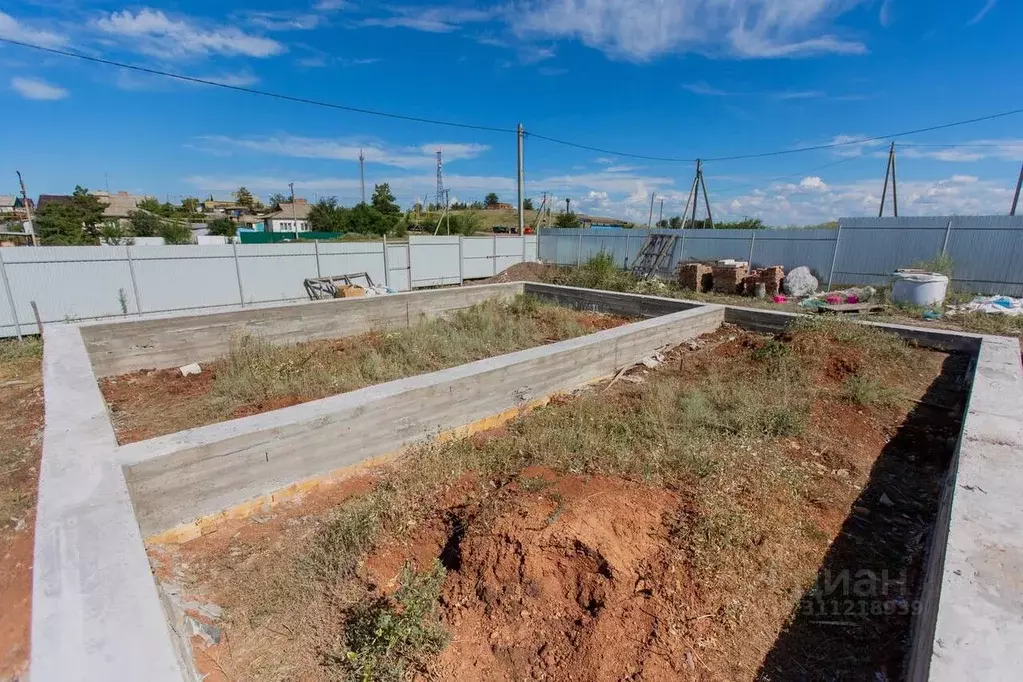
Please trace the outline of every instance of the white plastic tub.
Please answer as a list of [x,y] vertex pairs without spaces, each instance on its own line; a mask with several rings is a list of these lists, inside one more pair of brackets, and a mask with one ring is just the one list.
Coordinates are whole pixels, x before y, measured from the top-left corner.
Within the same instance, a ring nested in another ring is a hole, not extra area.
[[917,270],[898,270],[893,274],[892,301],[896,303],[902,303],[920,306],[930,306],[942,303],[945,298],[949,281],[948,277],[940,274]]

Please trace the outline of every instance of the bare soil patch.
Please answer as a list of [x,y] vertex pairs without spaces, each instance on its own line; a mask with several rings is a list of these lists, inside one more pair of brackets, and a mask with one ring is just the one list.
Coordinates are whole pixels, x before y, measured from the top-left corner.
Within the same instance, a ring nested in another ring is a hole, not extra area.
[[[851,325],[810,322],[774,338],[726,327],[671,352],[659,369],[634,369],[612,385],[596,386],[554,402],[503,427],[464,440],[416,448],[389,465],[354,472],[352,478],[277,507],[263,519],[226,524],[210,535],[181,545],[149,547],[162,579],[183,585],[190,598],[223,608],[219,643],[198,642],[197,659],[219,679],[672,680],[899,679],[902,674],[928,536],[933,527],[942,478],[953,450],[964,404],[967,358],[909,347],[889,335]],[[856,593],[832,589],[845,573],[860,580]]]
[[33,553],[34,545],[35,503],[37,494],[43,420],[43,402],[41,364],[41,343],[35,338],[21,342],[10,340],[0,341],[0,680],[18,680],[28,671]]
[[101,380],[99,385],[107,402],[119,442],[124,444],[199,426],[278,409],[396,379],[434,371],[501,354],[575,337],[625,324],[632,320],[621,316],[575,310],[543,303],[526,296],[509,303],[490,301],[455,313],[450,319],[426,321],[395,332],[373,332],[345,338],[279,346],[255,337],[236,338],[228,356],[204,365],[202,374],[184,376],[176,369],[144,370]]

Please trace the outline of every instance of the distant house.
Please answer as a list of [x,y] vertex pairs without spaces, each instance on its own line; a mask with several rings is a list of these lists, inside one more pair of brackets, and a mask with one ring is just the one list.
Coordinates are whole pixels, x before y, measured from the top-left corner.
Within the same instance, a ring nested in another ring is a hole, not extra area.
[[486,205],[486,210],[510,210],[514,209],[513,205],[507,203],[499,202],[494,203]]
[[309,231],[308,215],[312,207],[305,199],[296,199],[294,203],[281,203],[278,210],[264,216],[263,223],[267,232],[296,232]]
[[139,203],[148,198],[144,196],[131,195],[129,192],[119,191],[115,194],[102,191],[89,192],[102,202],[106,204],[103,216],[104,220],[109,221],[119,221],[126,220],[130,212],[137,210]]
[[38,209],[41,210],[45,209],[48,204],[67,204],[72,202],[73,198],[69,195],[55,195],[43,194],[39,196],[38,204]]
[[13,215],[16,211],[16,199],[12,196],[0,195],[0,215]]

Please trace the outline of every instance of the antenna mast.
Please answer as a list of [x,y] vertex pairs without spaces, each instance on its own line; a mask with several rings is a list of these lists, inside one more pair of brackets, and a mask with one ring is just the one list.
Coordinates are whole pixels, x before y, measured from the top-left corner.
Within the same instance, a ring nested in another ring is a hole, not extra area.
[[364,175],[364,154],[362,149],[360,148],[359,160],[360,170],[361,203],[366,204],[365,182]]
[[442,167],[443,163],[442,158],[442,149],[438,148],[436,151],[436,185],[437,204],[438,208],[446,205],[443,178],[443,172]]

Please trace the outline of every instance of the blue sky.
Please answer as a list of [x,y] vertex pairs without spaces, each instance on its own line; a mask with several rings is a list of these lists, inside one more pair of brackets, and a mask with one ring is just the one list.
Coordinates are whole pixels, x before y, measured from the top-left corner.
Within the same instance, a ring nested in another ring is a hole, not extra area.
[[[59,0],[23,0],[0,3],[0,37],[233,84],[376,110],[509,129],[521,121],[529,132],[620,152],[685,159],[723,157],[801,147],[919,128],[1023,107],[1018,72],[1023,3],[1011,0],[507,0],[498,3],[400,4],[330,0],[262,0],[244,3],[152,0],[149,4]],[[300,197],[336,196],[345,204],[358,200],[358,151],[365,148],[367,183],[388,181],[403,204],[434,192],[434,148],[444,148],[446,181],[453,199],[473,200],[493,191],[512,202],[515,189],[515,135],[422,124],[322,108],[171,80],[0,44],[5,104],[0,139],[6,152],[0,194],[16,191],[15,169],[23,171],[31,193],[68,193],[75,184],[169,197],[224,195],[243,184],[263,197],[294,182]],[[877,211],[886,160],[886,141],[782,156],[706,163],[705,174],[716,217],[757,216],[772,224],[805,224]],[[1006,213],[1023,153],[1023,115],[897,139],[900,211],[903,215]],[[694,164],[644,160],[568,147],[529,136],[526,141],[527,196],[548,192],[581,211],[646,221],[651,192],[664,199],[664,214],[680,214],[691,182]]]

